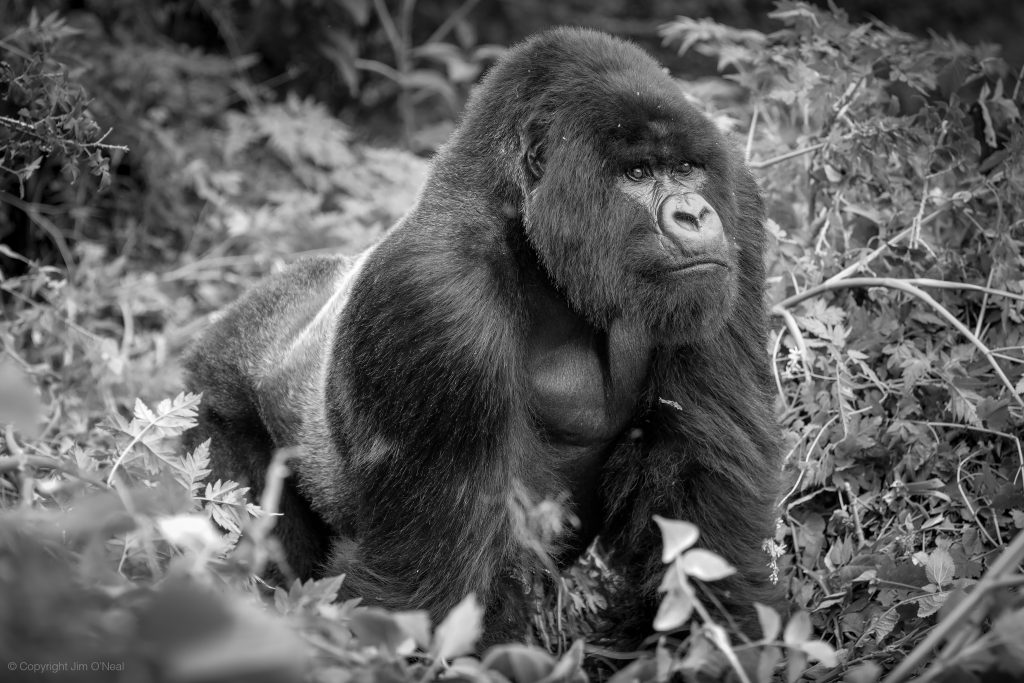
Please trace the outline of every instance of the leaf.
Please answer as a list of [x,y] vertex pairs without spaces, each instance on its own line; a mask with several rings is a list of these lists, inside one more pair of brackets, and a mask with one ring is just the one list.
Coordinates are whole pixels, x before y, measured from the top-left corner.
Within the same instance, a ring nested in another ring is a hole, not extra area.
[[615,673],[606,683],[637,683],[643,681],[649,681],[658,680],[657,676],[656,663],[653,657],[646,656],[637,659],[624,668]]
[[565,654],[559,660],[548,676],[546,680],[550,682],[575,681],[587,681],[582,667],[585,659],[584,650],[585,644],[583,639],[577,639]]
[[884,612],[874,620],[868,632],[872,632],[875,636],[877,643],[881,644],[882,641],[889,636],[897,624],[898,616],[895,609],[889,609]]
[[787,683],[797,683],[800,679],[804,670],[806,669],[807,657],[801,650],[797,649],[790,652],[786,662],[786,679]]
[[513,683],[535,683],[546,679],[555,667],[556,661],[549,653],[537,647],[523,644],[511,643],[494,647],[489,650],[482,663],[485,668],[497,672]]
[[658,631],[665,632],[680,628],[689,620],[694,608],[693,594],[689,591],[679,590],[667,593],[662,600],[653,623],[653,628]]
[[213,526],[207,517],[196,514],[183,514],[157,518],[156,523],[162,536],[169,542],[177,547],[191,551],[196,554],[215,553],[223,547],[223,537]]
[[995,622],[991,630],[996,636],[1002,648],[1005,658],[1013,662],[1011,670],[1019,673],[1024,672],[1024,608],[1013,611],[1002,614]]
[[373,607],[357,608],[351,615],[348,626],[362,645],[381,647],[391,653],[407,656],[415,650],[417,632],[423,636],[424,629],[429,633],[429,618],[425,612],[406,613],[407,617],[417,615],[414,619],[401,619],[397,613],[391,613],[383,609]]
[[239,514],[235,508],[229,506],[217,504],[210,504],[206,508],[212,519],[217,525],[229,532],[234,533],[241,533],[242,525],[242,520]]
[[[392,612],[392,616],[396,619],[406,633],[410,635],[416,644],[423,648],[428,648],[431,640],[430,632],[431,624],[428,612],[420,610],[411,610],[413,611]],[[335,599],[343,577],[335,577],[338,583],[333,595],[329,598],[329,602]]]
[[453,86],[446,78],[436,71],[428,69],[417,69],[403,75],[401,81],[402,88],[413,90],[421,90],[441,96],[454,111],[458,111],[458,98]]
[[757,667],[757,681],[772,681],[776,669],[782,658],[782,650],[778,647],[764,647],[759,653]]
[[947,593],[936,593],[927,595],[918,601],[917,616],[922,618],[930,616],[938,612],[945,602],[947,597]]
[[[288,614],[295,613],[308,606],[320,606],[334,603],[345,576],[340,575],[321,579],[310,579],[304,582],[298,579],[294,580],[286,591],[283,587],[277,587],[274,592],[275,607],[281,614]],[[359,598],[344,603],[353,606],[358,603]]]
[[927,575],[930,581],[940,587],[947,585],[953,580],[955,573],[955,564],[953,558],[947,550],[938,548],[929,555],[924,567]]
[[158,419],[156,414],[148,408],[142,400],[137,397],[134,406],[133,415],[134,419],[147,423],[155,423]]
[[878,683],[881,673],[881,668],[876,662],[868,662],[864,662],[852,667],[846,671],[844,679],[845,683]]
[[355,22],[357,26],[364,26],[368,23],[370,15],[371,4],[370,0],[340,0],[340,3],[346,10]]
[[838,665],[838,658],[834,647],[820,640],[811,640],[800,644],[799,649],[806,653],[811,661],[817,661],[827,667],[834,667]]
[[482,634],[483,624],[483,609],[476,599],[475,594],[470,593],[450,611],[448,615],[436,629],[433,650],[435,657],[447,660],[456,656],[472,652],[477,641]]
[[723,558],[707,549],[696,548],[688,551],[678,560],[678,564],[687,575],[706,581],[714,581],[722,579],[736,573],[736,569]]
[[697,527],[691,523],[664,518],[655,514],[653,518],[661,530],[663,546],[662,561],[667,564],[673,561],[675,557],[694,544],[700,535]]
[[754,607],[757,614],[762,631],[764,640],[769,641],[774,641],[778,637],[781,627],[781,618],[778,612],[771,608],[760,603],[755,603]]
[[783,636],[784,643],[792,647],[798,647],[809,640],[812,633],[812,629],[809,615],[803,611],[798,611],[792,617],[786,626]]
[[211,473],[209,452],[210,444],[210,438],[196,446],[193,452],[180,459],[179,471],[175,473],[176,480],[184,486],[193,497],[197,496],[199,489],[202,485],[203,480]]

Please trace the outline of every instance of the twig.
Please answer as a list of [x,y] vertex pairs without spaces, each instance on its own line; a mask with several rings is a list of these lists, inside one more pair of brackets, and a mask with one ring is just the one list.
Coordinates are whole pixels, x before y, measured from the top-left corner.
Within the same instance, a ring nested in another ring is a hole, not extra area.
[[479,0],[466,0],[461,6],[449,15],[446,19],[429,37],[424,44],[428,44],[439,41],[445,37],[449,31],[453,28],[472,11],[479,2]]
[[779,369],[777,360],[781,345],[781,341],[784,334],[784,330],[779,330],[779,332],[775,335],[771,351],[772,365],[772,371],[779,397],[784,401],[787,412],[791,408],[784,391],[782,384],[781,374]]
[[404,140],[406,148],[410,148],[414,124],[413,119],[414,113],[408,90],[407,79],[411,66],[409,58],[409,44],[407,39],[410,32],[409,22],[416,0],[403,0],[401,11],[402,30],[398,28],[389,12],[384,0],[373,0],[373,5],[390,44],[395,60],[395,66],[400,77],[397,82],[399,86],[398,99],[398,109],[402,123]]
[[71,250],[58,226],[44,216],[38,209],[38,205],[34,203],[25,201],[6,192],[0,191],[0,200],[24,212],[34,224],[48,236],[53,241],[65,264],[69,277],[73,278],[75,273],[75,263]]
[[857,273],[872,261],[892,246],[911,232],[912,228],[907,228],[902,231],[888,240],[881,246],[877,248],[873,251],[863,256],[855,263],[842,270],[830,278],[825,282],[832,282],[844,279]]
[[[978,313],[974,329],[976,336],[980,336],[982,333],[982,329],[985,317],[985,313],[988,303],[989,292],[985,291],[981,304],[979,307]],[[995,271],[995,267],[991,267],[988,274],[985,287],[991,287]],[[1022,296],[1020,300],[1024,300],[1024,296]],[[995,263],[996,259],[993,259],[993,263]]]
[[[817,434],[811,443],[808,447],[804,460],[805,464],[809,459],[811,454],[818,443],[829,428],[834,423],[839,419],[839,414],[833,416],[819,429]],[[779,506],[786,502],[798,489],[804,475],[805,469],[800,469],[797,479],[787,494],[780,499]],[[787,511],[793,507],[794,503],[787,506]]]
[[0,455],[0,473],[20,470],[25,467],[36,469],[48,469],[55,470],[100,487],[104,486],[103,482],[83,472],[77,468],[69,466],[56,457],[42,454],[31,455],[26,454],[15,438],[13,425],[7,425],[4,431],[4,441],[7,449],[12,455]]
[[[958,491],[972,519],[980,531],[991,544],[998,547],[1000,545],[989,533],[982,522],[970,500],[963,485],[963,468],[966,463],[970,461],[974,454],[969,454],[967,457],[958,459],[956,471],[956,482]],[[994,523],[998,531],[998,520]]]
[[772,307],[772,313],[782,318],[788,331],[793,338],[795,342],[803,364],[805,377],[809,379],[809,362],[805,340],[795,318],[791,312],[779,306]]
[[399,85],[401,88],[403,81],[403,75],[399,71],[384,63],[376,60],[371,60],[359,58],[354,61],[355,68],[373,72],[385,77]]
[[883,287],[903,291],[910,294],[927,304],[941,317],[951,324],[981,352],[1002,382],[1008,389],[1013,400],[1024,408],[1024,400],[998,364],[987,346],[968,328],[943,306],[926,292],[905,280],[890,278],[850,278],[837,281],[830,280],[787,298],[775,306],[772,310],[793,308],[796,304],[826,291],[844,288],[869,287]]
[[[886,241],[883,245],[861,258],[855,263],[849,266],[827,280],[827,282],[831,282],[849,277],[855,274],[897,242],[913,232],[914,226],[912,225],[898,233],[894,236]],[[949,203],[937,209],[927,216],[921,219],[919,227],[926,225],[943,213],[950,204]]]
[[825,143],[818,143],[808,147],[795,150],[762,161],[750,162],[748,165],[751,169],[760,170],[783,162],[796,157],[815,152],[825,147]]
[[[4,116],[0,116],[0,124],[31,136],[39,140],[46,140],[46,137],[38,133],[32,125],[23,121]],[[82,149],[101,149],[109,151],[116,151],[129,152],[129,147],[122,145],[102,144],[102,140],[106,138],[110,133],[112,128],[98,140],[93,142],[73,142],[76,146]]]
[[925,424],[931,427],[944,427],[956,429],[972,431],[1003,437],[1009,439],[1014,443],[1017,453],[1019,465],[1018,472],[1022,478],[1022,486],[1024,486],[1024,448],[1020,438],[1012,434],[978,426],[946,422],[922,421],[921,424]]
[[758,104],[754,104],[750,126],[748,133],[744,160],[749,165],[751,156],[756,126],[758,122],[760,109]]
[[911,238],[910,243],[912,248],[916,247],[920,239],[920,234],[923,223],[924,212],[929,196],[929,190],[928,186],[929,178],[925,177],[923,181],[922,188],[921,197],[919,202],[918,209],[911,224]]
[[925,278],[907,278],[902,281],[918,286],[923,287],[957,290],[965,290],[981,292],[992,295],[1024,301],[1024,295],[1017,294],[1004,290],[983,286],[971,284]]
[[850,484],[847,480],[844,484],[845,491],[849,499],[851,512],[854,522],[856,534],[858,538],[858,547],[863,548],[867,543],[857,507],[859,499],[853,492]]

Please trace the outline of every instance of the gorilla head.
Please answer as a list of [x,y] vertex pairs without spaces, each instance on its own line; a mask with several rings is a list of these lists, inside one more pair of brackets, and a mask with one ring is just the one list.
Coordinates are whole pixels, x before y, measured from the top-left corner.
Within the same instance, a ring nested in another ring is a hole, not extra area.
[[748,188],[746,216],[737,200],[737,184],[752,183],[742,163],[712,123],[685,100],[678,84],[641,49],[606,35],[588,30],[556,29],[515,49],[515,56],[495,66],[471,99],[461,129],[437,163],[443,168],[446,154],[471,152],[487,159],[492,171],[483,175],[498,186],[488,194],[518,203],[528,240],[551,279],[572,305],[593,324],[604,329],[615,319],[630,318],[649,328],[656,343],[674,347],[714,335],[732,312],[738,294],[739,250],[760,254],[762,226],[749,216],[761,213],[760,202]]

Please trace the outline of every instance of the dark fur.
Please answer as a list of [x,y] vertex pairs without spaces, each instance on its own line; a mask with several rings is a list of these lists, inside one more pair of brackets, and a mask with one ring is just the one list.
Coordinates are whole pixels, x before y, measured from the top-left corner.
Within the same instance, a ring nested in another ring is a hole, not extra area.
[[[342,259],[305,260],[266,282],[234,306],[197,345],[188,361],[192,389],[204,391],[202,418],[190,441],[212,436],[216,475],[240,478],[260,490],[272,449],[296,444],[302,448],[277,526],[292,569],[302,577],[345,571],[347,591],[392,608],[427,608],[438,619],[470,590],[486,604],[489,641],[519,635],[525,627],[522,581],[537,568],[536,554],[524,546],[515,500],[566,499],[580,526],[550,549],[561,564],[574,560],[596,535],[628,588],[612,600],[610,619],[624,640],[649,632],[663,568],[654,513],[699,524],[703,543],[738,566],[739,576],[716,585],[724,601],[749,618],[751,601],[776,602],[760,546],[772,534],[779,457],[766,344],[763,206],[753,179],[713,125],[689,104],[660,66],[632,45],[595,32],[558,28],[511,49],[475,91],[459,128],[439,155],[416,207],[353,271],[350,295],[335,292],[350,264]],[[664,276],[665,254],[656,247],[650,214],[615,188],[623,170],[636,161],[665,169],[686,160],[701,168],[701,192],[722,220],[729,267],[717,276]]]

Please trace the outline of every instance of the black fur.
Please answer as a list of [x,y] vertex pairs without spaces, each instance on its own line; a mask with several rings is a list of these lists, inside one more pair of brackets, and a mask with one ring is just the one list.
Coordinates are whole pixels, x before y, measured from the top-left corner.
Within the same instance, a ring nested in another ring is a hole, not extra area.
[[[494,67],[471,97],[462,123],[437,158],[417,205],[385,239],[353,265],[342,259],[305,260],[269,280],[232,307],[195,347],[188,360],[192,389],[204,391],[202,419],[190,441],[211,437],[217,476],[241,478],[259,491],[273,448],[298,445],[301,449],[278,528],[292,570],[304,577],[344,571],[348,592],[393,608],[427,608],[438,619],[470,590],[486,604],[489,642],[520,635],[526,624],[522,584],[540,563],[520,524],[522,504],[561,499],[580,524],[547,548],[561,565],[574,560],[595,536],[628,588],[612,600],[610,616],[624,640],[649,632],[663,568],[654,513],[699,524],[703,543],[739,567],[739,576],[716,585],[723,600],[749,618],[751,600],[775,602],[760,544],[773,534],[775,494],[780,464],[766,344],[763,208],[755,183],[732,148],[651,58],[632,45],[593,31],[557,28],[516,46]],[[725,230],[717,239],[680,208],[666,224],[657,220],[661,199],[700,194]],[[623,185],[623,172],[637,164],[653,170],[646,185]],[[683,260],[713,256],[725,265],[679,270]],[[712,246],[691,246],[696,234]]]

